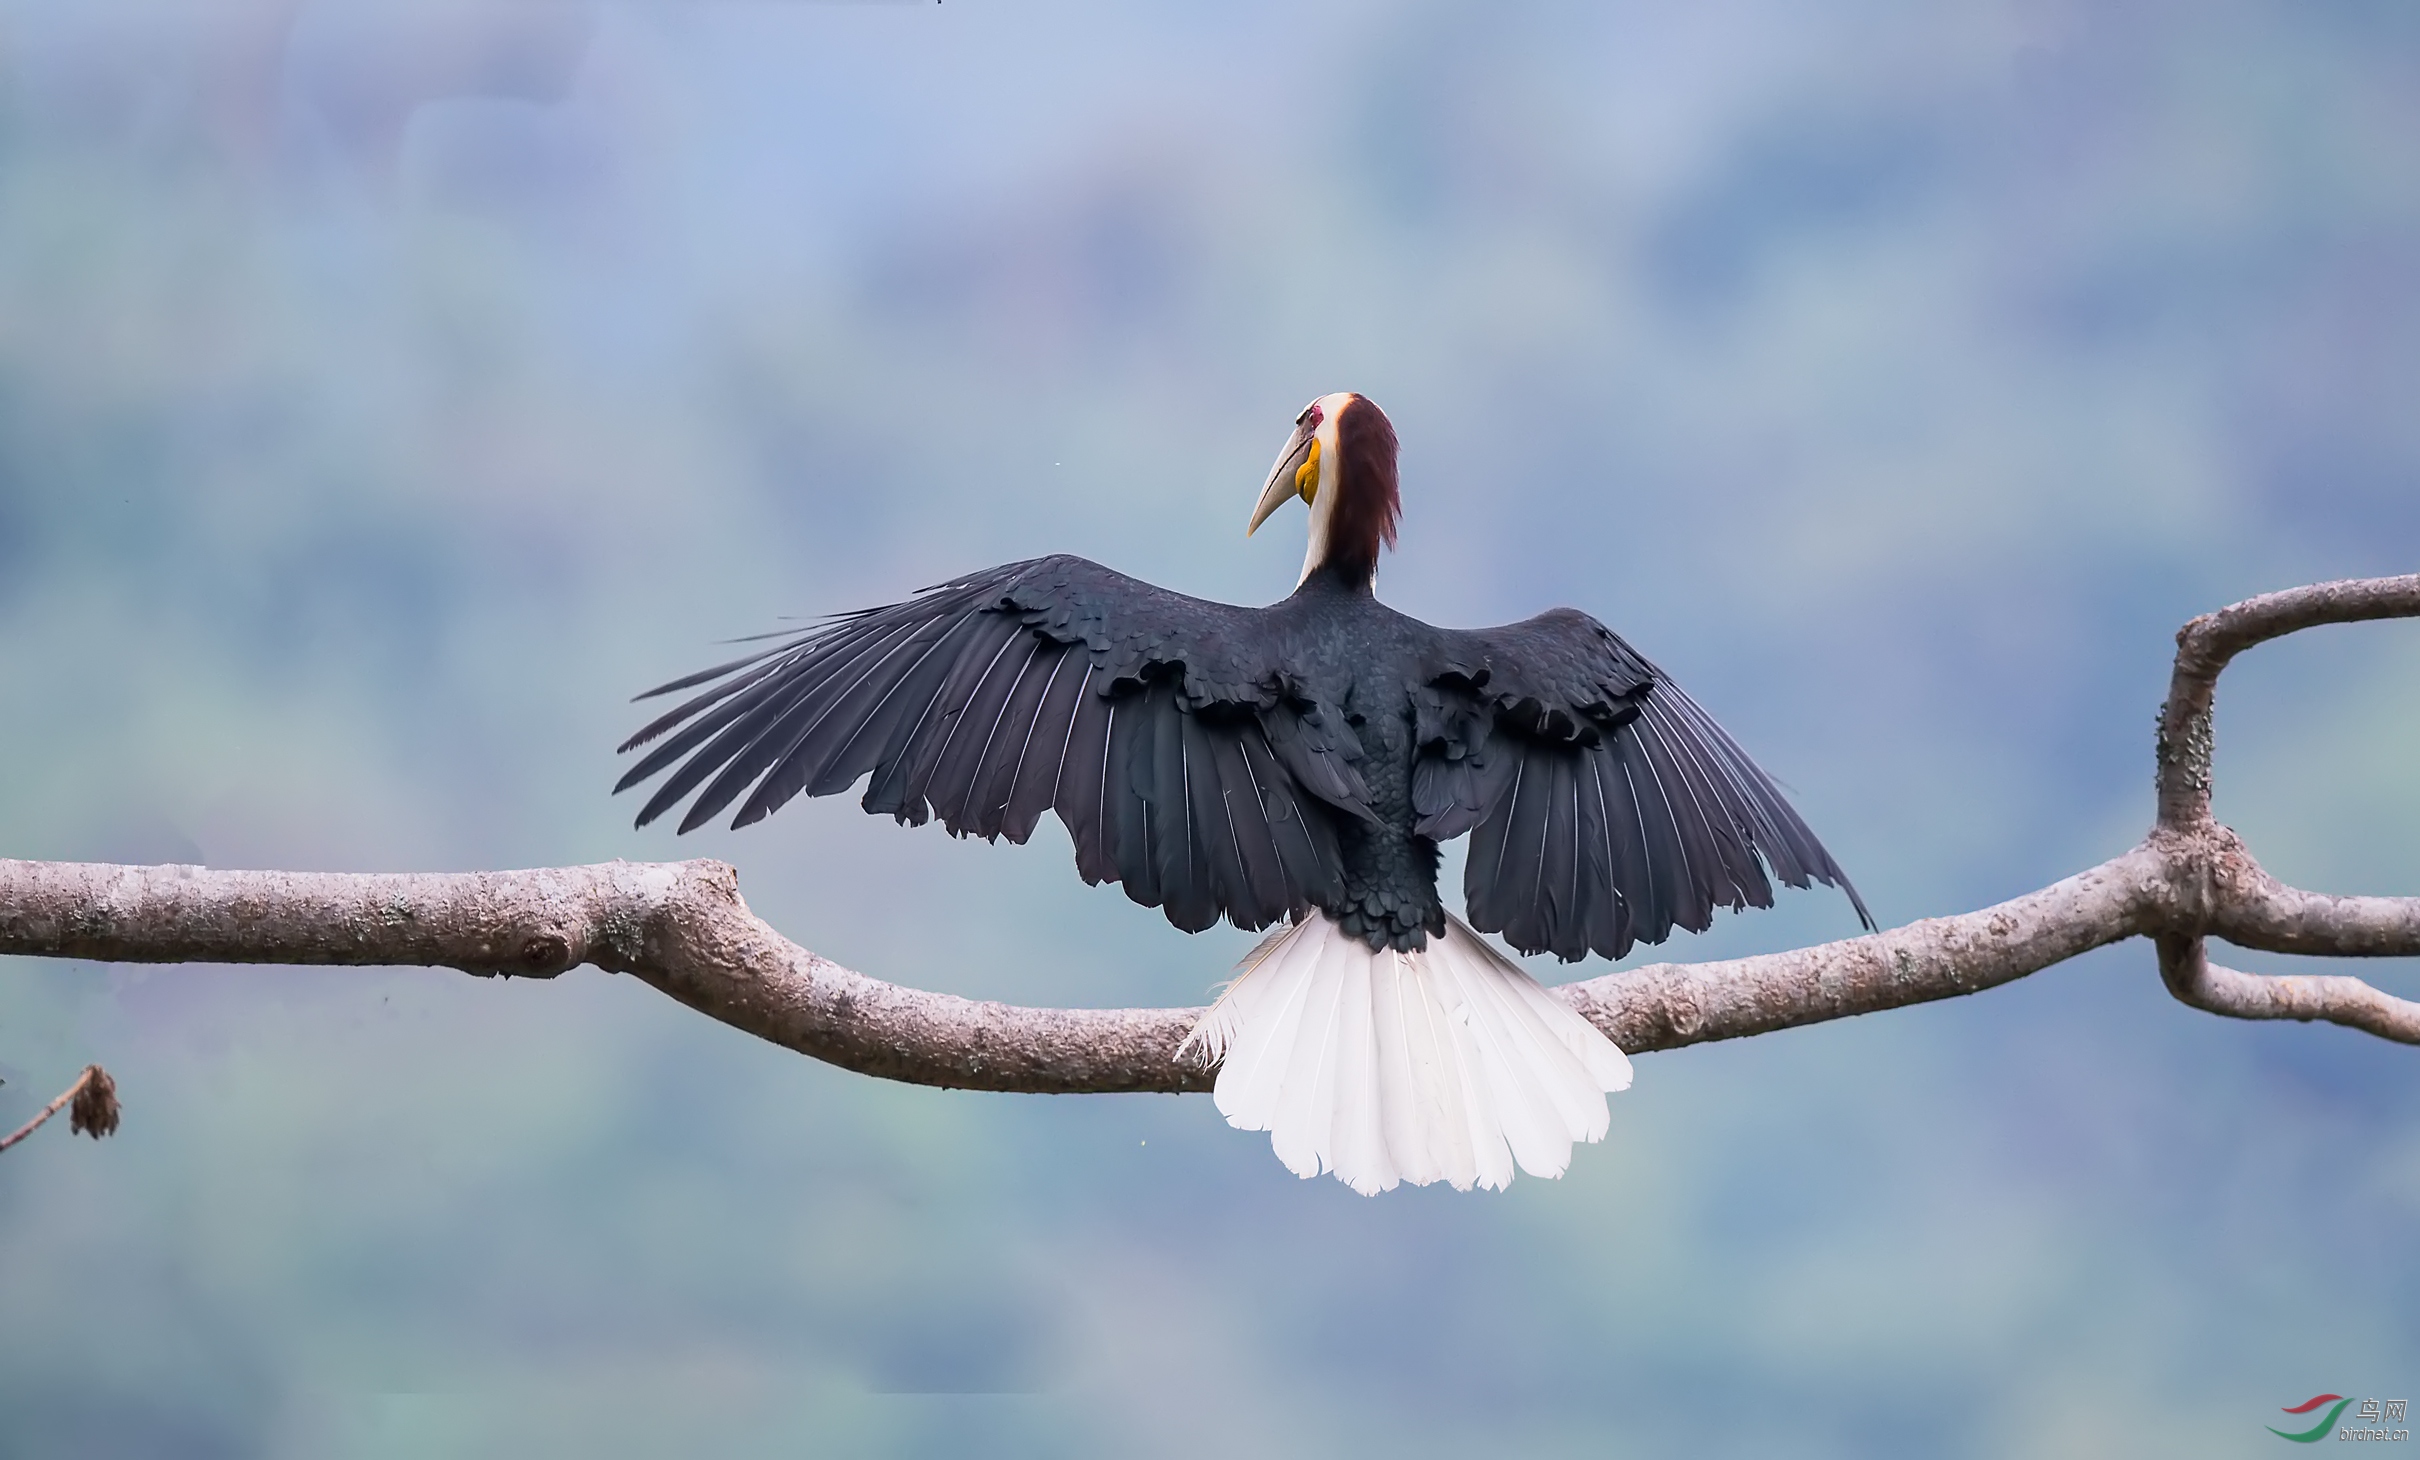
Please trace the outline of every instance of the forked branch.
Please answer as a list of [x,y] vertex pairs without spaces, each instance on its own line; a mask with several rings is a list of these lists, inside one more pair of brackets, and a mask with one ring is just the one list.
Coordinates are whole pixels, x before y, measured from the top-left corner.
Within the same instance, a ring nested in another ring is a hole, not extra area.
[[[334,874],[0,861],[0,952],[113,961],[446,966],[484,975],[550,977],[583,963],[635,975],[686,1005],[761,1038],[865,1074],[930,1085],[1039,1093],[1206,1090],[1212,1073],[1175,1053],[1201,1009],[1070,1010],[1012,1006],[917,990],[855,974],[791,942],[747,911],[730,866],[704,861],[453,874]],[[1991,908],[1794,951],[1719,962],[1640,966],[1565,986],[1557,992],[1630,1053],[1744,1036],[1977,992],[2128,937],[2154,938],[2165,982],[2182,1002],[2231,1017],[2324,1020],[2420,1044],[2420,1007],[2349,977],[2258,977],[2209,964],[2206,937],[2277,952],[2346,956],[2420,955],[2420,898],[2332,897],[2279,884],[2208,811],[2216,678],[2237,653],[2268,639],[2322,624],[2420,615],[2420,575],[2317,585],[2251,599],[2185,625],[2157,746],[2158,820],[2142,844],[2099,866]]]

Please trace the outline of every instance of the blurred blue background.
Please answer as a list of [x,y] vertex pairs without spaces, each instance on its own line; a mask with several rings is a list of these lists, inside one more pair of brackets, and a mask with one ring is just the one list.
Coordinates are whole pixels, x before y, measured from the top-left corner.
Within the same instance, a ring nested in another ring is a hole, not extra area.
[[[1433,622],[1497,622],[1569,602],[1620,626],[1781,775],[1887,923],[1982,906],[2118,853],[2149,819],[2149,736],[2177,623],[2256,590],[2415,567],[2420,500],[2420,13],[2403,3],[1471,5],[845,5],[503,0],[0,0],[0,854],[390,871],[722,856],[761,915],[815,949],[884,978],[1031,1003],[1197,1003],[1249,941],[1231,929],[1191,938],[1076,875],[1055,822],[1022,850],[903,831],[839,798],[679,841],[607,796],[633,690],[709,661],[715,640],[1058,549],[1202,595],[1266,602],[1293,584],[1301,518],[1247,544],[1241,521],[1295,410],[1334,388],[1379,399],[1405,439],[1406,522],[1381,592]],[[1300,1183],[1199,1098],[1042,1099],[899,1088],[784,1054],[594,969],[535,985],[431,971],[0,966],[0,1126],[14,1126],[93,1058],[119,1075],[126,1128],[98,1147],[50,1130],[0,1159],[0,1456],[2202,1455],[2269,1453],[2279,1405],[2420,1389],[2420,1082],[2412,1053],[2340,1029],[2231,1024],[2171,1003],[2139,943],[1961,1002],[1643,1059],[1604,1146],[1499,1196]],[[2257,651],[2222,687],[2219,808],[2281,877],[2338,891],[2420,893],[2420,628],[2331,629]],[[1848,935],[1842,899],[1809,893],[1663,951],[1698,958]]]

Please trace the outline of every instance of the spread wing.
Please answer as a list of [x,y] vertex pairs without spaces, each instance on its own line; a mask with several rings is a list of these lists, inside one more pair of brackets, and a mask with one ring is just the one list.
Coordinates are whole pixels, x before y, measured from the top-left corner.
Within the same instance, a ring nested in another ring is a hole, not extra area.
[[1464,887],[1469,921],[1527,953],[1621,958],[1636,941],[1660,942],[1676,927],[1703,931],[1717,905],[1771,907],[1773,875],[1794,888],[1818,881],[1844,890],[1867,928],[1874,922],[1845,875],[1770,779],[1694,700],[1620,638],[1586,614],[1564,609],[1501,628],[1445,634],[1445,661],[1414,701],[1420,752],[1414,768],[1414,804],[1421,833],[1442,840],[1469,830],[1472,837]]
[[1336,817],[1369,814],[1358,743],[1342,716],[1305,699],[1254,629],[1260,612],[1170,593],[1078,558],[1061,556],[1002,566],[933,588],[902,604],[860,612],[786,636],[757,652],[648,692],[705,688],[643,728],[620,748],[654,747],[621,778],[617,792],[671,770],[637,815],[642,827],[695,793],[678,829],[687,833],[738,801],[733,827],[756,822],[798,794],[832,795],[867,777],[863,808],[915,825],[936,817],[953,833],[1025,842],[1048,809],[1068,828],[1085,879],[1122,882],[1129,896],[1191,932],[1225,917],[1254,930],[1341,892]]

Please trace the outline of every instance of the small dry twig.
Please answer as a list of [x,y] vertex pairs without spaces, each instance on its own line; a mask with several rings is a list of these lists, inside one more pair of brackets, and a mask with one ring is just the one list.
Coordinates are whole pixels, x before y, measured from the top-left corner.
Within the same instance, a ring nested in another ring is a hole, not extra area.
[[96,1140],[115,1133],[119,1126],[121,1110],[114,1081],[100,1065],[87,1065],[72,1085],[47,1104],[43,1110],[15,1131],[0,1139],[1,1152],[26,1138],[64,1107],[71,1107],[71,1134],[88,1134]]

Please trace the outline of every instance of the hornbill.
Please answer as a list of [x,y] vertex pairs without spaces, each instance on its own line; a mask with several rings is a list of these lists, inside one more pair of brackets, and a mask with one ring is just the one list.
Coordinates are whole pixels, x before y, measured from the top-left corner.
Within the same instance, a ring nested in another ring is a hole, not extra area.
[[[1219,1064],[1214,1099],[1234,1126],[1269,1131],[1278,1157],[1303,1177],[1329,1170],[1365,1194],[1406,1182],[1504,1187],[1514,1169],[1559,1176],[1574,1143],[1606,1133],[1606,1095],[1630,1083],[1625,1054],[1477,933],[1496,933],[1520,952],[1620,958],[1636,943],[1709,926],[1716,905],[1770,907],[1773,883],[1837,885],[1873,926],[1850,882],[1771,781],[1701,707],[1615,633],[1571,608],[1490,630],[1441,630],[1391,610],[1374,597],[1376,560],[1395,541],[1399,509],[1396,432],[1373,401],[1344,391],[1304,408],[1250,516],[1247,535],[1292,497],[1309,504],[1309,544],[1297,590],[1279,604],[1250,609],[1183,596],[1063,554],[958,577],[899,604],[844,615],[640,696],[705,687],[634,734],[620,750],[651,746],[615,790],[670,772],[637,814],[642,827],[696,792],[679,825],[687,833],[739,800],[733,827],[754,823],[798,794],[833,795],[868,777],[861,805],[904,822],[1023,844],[1046,810],[1059,814],[1088,883],[1117,882],[1180,929],[1281,927],[1260,944],[1186,1043]],[[1437,888],[1440,842],[1469,833],[1465,922],[1446,911]]]

